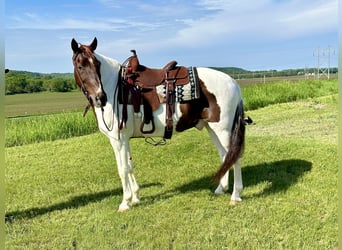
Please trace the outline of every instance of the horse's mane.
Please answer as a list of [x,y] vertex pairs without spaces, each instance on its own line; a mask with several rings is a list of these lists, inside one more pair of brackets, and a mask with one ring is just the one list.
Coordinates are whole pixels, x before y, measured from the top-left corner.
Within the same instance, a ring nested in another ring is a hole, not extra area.
[[116,60],[98,53],[94,53],[94,54],[98,61],[100,61],[101,65],[100,67],[101,79],[103,83],[104,84],[105,84],[109,81],[111,81],[113,77],[116,77],[117,78],[119,70],[120,70],[120,63]]

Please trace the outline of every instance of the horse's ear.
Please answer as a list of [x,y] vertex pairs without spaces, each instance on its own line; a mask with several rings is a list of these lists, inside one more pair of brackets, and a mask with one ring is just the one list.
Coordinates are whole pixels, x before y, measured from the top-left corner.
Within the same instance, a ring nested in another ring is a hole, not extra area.
[[94,52],[97,47],[97,39],[96,36],[90,45],[91,51]]
[[76,53],[78,50],[79,49],[78,44],[74,38],[73,38],[71,42],[71,47],[74,53]]

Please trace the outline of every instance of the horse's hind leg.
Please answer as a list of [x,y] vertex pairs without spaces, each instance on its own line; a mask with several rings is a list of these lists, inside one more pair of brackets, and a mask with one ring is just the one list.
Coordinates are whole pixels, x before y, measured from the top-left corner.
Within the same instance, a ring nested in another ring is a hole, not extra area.
[[215,191],[214,193],[217,195],[219,195],[223,194],[228,190],[229,180],[229,169],[226,173],[221,179],[218,186]]
[[[215,132],[208,124],[206,127],[211,138],[213,142],[217,148],[222,162],[223,162],[228,150],[230,133],[226,131]],[[233,191],[231,197],[231,203],[242,201],[240,197],[243,188],[240,161],[239,159],[234,165],[234,180]],[[225,175],[221,178],[218,186],[215,191],[216,195],[224,194],[228,190],[229,184],[229,169]]]
[[[227,152],[226,148],[223,146],[218,136],[211,127],[207,124],[206,127],[209,134],[212,140],[218,151],[221,161],[222,163],[224,160],[225,156]],[[229,169],[226,174],[222,177],[217,188],[216,187],[215,194],[219,195],[222,194],[223,194],[228,190],[229,178]],[[220,136],[223,136],[225,139],[227,136],[227,140],[226,141],[228,142],[229,135],[228,132],[226,136],[222,135]]]
[[[242,194],[243,187],[241,170],[240,161],[239,159],[234,165],[234,180],[233,191],[231,197],[231,204],[235,204],[237,202],[241,202],[242,200],[240,196],[241,192]],[[229,169],[223,177],[222,177],[218,186],[215,191],[215,194],[219,195],[222,194],[228,190],[229,178]]]
[[241,193],[243,189],[242,176],[240,162],[240,158],[234,165],[234,181],[233,192],[231,196],[231,204],[235,204],[237,202],[241,202],[242,200],[240,196]]

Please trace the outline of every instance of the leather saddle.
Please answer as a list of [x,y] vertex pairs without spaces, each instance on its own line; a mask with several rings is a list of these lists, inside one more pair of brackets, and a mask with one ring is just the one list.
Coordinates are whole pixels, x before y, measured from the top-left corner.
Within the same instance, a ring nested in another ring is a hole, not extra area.
[[133,80],[135,84],[142,88],[153,88],[159,85],[165,84],[169,81],[171,81],[176,85],[183,85],[189,83],[189,76],[187,68],[183,66],[177,66],[177,61],[171,61],[162,68],[158,69],[149,68],[145,66],[140,64],[135,50],[130,50],[134,55],[128,58],[128,68],[130,65],[131,71],[127,76]]
[[[176,94],[175,92],[176,86],[183,85],[189,83],[189,73],[187,68],[183,66],[177,66],[177,61],[171,61],[162,68],[158,69],[149,68],[140,64],[135,49],[130,51],[134,54],[124,62],[122,76],[124,84],[121,96],[123,107],[123,122],[126,122],[127,118],[127,112],[128,96],[130,95],[132,100],[131,101],[134,107],[134,112],[139,112],[141,103],[143,103],[144,113],[144,118],[140,128],[141,132],[145,134],[153,133],[155,129],[152,111],[153,113],[160,105],[160,100],[157,93],[156,87],[160,85],[165,85],[166,115],[166,124],[164,136],[164,139],[171,139],[173,128],[173,122],[172,118],[175,108]],[[152,129],[148,130],[144,130],[144,124],[149,124],[152,123]],[[120,128],[122,128],[122,124],[121,122]]]

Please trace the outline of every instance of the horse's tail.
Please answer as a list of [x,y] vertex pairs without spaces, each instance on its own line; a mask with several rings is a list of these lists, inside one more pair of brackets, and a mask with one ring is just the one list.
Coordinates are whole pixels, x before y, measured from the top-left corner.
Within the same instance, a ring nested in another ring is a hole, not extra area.
[[242,155],[243,151],[244,144],[245,138],[245,126],[244,113],[243,104],[242,100],[241,100],[236,109],[233,123],[229,140],[229,148],[224,160],[220,168],[214,177],[214,182],[219,182],[220,180],[230,168],[239,158]]

